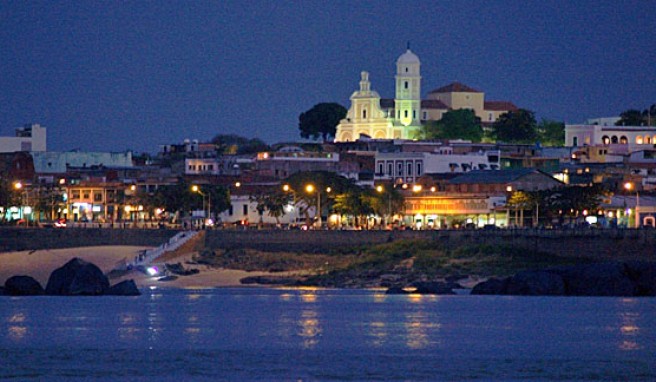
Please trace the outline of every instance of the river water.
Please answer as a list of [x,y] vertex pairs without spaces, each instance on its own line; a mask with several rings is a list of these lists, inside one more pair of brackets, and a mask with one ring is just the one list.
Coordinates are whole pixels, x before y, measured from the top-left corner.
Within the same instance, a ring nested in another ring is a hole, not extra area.
[[152,289],[137,297],[0,297],[0,380],[37,381],[116,381],[525,381],[620,381],[656,381],[656,298],[593,298],[387,295],[373,291],[290,289],[212,289],[194,290]]

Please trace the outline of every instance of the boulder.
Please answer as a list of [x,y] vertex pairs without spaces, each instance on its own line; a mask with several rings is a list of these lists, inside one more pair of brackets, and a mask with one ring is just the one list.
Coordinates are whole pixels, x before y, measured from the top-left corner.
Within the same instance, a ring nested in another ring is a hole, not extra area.
[[13,276],[6,280],[5,285],[5,294],[13,296],[43,295],[45,292],[43,288],[40,283],[33,278],[29,276]]
[[129,279],[131,280],[125,280],[119,283],[114,285],[109,288],[106,294],[108,295],[123,296],[137,296],[141,294],[134,281],[135,280]]
[[74,258],[64,265],[51,273],[46,288],[46,294],[53,295],[101,295],[106,293],[109,288],[109,280],[96,265],[90,263],[78,258]]
[[500,279],[495,278],[491,278],[474,286],[471,292],[472,295],[503,295],[507,294],[507,287],[509,279],[508,278]]
[[386,294],[391,295],[405,294],[409,294],[409,292],[405,290],[401,287],[395,286],[396,287],[391,287],[387,289]]
[[552,270],[561,276],[565,283],[565,294],[572,296],[636,296],[636,289],[627,271],[625,263],[604,263],[576,266],[559,268]]
[[462,287],[456,283],[432,282],[417,282],[412,284],[412,286],[416,287],[416,291],[413,293],[424,294],[449,295],[455,294],[454,289],[459,289]]
[[506,288],[506,293],[510,295],[529,295],[533,296],[546,295],[565,295],[565,284],[562,277],[555,273],[547,271],[525,271],[518,273],[509,279]]

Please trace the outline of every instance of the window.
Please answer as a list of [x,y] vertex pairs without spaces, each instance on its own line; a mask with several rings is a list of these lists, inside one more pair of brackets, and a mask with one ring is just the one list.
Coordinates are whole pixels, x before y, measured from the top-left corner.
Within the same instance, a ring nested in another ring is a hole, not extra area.
[[488,120],[490,121],[494,121],[494,115],[493,113],[489,113],[488,116]]
[[410,176],[412,175],[412,163],[408,163],[407,166],[407,175]]
[[575,147],[578,146],[578,137],[573,137],[573,144],[571,144]]
[[398,163],[397,168],[397,176],[402,176],[403,172],[403,165],[402,163]]
[[407,118],[408,118],[408,110],[405,110],[404,113],[404,117]]
[[390,163],[388,165],[388,172],[387,172],[390,177],[393,175],[393,165],[394,164]]
[[628,140],[626,136],[622,136],[620,139],[620,144],[628,144]]
[[423,119],[426,120],[427,120],[427,113],[425,110],[423,113]]
[[607,136],[603,136],[602,138],[602,142],[604,145],[608,145],[610,142],[610,138]]
[[637,136],[636,139],[636,144],[643,144],[643,137],[641,136]]
[[408,73],[409,69],[408,67],[405,67],[405,72]]
[[378,168],[378,174],[383,174],[383,163],[379,163]]
[[421,162],[417,162],[416,165],[416,175],[419,176],[422,174],[422,164]]
[[406,81],[404,83],[404,88],[407,89],[409,88],[409,83],[410,82]]
[[248,206],[249,205],[245,204],[243,206],[243,214],[244,216],[248,215]]
[[72,190],[71,193],[71,199],[80,199],[80,191],[78,190]]
[[82,198],[85,199],[89,199],[90,197],[90,190],[83,190],[82,194]]
[[365,108],[363,111],[362,109],[362,118],[365,119],[367,118],[367,112]]
[[233,207],[234,206],[230,205],[228,213],[229,213],[229,216],[232,216],[234,212]]
[[103,198],[102,196],[102,192],[94,192],[94,194],[93,198],[94,202],[102,202]]
[[613,144],[617,144],[618,142],[618,137],[616,136],[612,136],[611,139],[611,143]]
[[413,119],[416,119],[416,110],[413,110]]

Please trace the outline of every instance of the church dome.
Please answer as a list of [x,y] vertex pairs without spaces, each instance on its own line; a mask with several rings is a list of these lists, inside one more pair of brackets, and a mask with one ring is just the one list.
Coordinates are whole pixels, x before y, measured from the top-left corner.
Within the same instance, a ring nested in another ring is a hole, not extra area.
[[420,62],[419,58],[409,49],[407,49],[407,51],[400,56],[397,60],[397,64],[419,64]]

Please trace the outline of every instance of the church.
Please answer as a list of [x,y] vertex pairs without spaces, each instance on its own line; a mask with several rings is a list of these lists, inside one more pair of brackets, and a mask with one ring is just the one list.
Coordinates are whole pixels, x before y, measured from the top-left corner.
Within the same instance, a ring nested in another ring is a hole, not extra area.
[[424,123],[430,120],[439,120],[448,110],[471,109],[480,118],[483,126],[490,125],[501,115],[509,111],[514,111],[518,109],[513,103],[506,101],[485,101],[485,93],[457,82],[452,83],[429,92],[426,99],[421,99],[421,85],[420,60],[409,48],[396,60],[395,99],[385,99],[372,89],[368,71],[361,72],[360,88],[350,96],[351,105],[345,118],[341,120],[336,129],[335,142],[343,142],[354,141],[364,136],[376,139],[417,139]]

